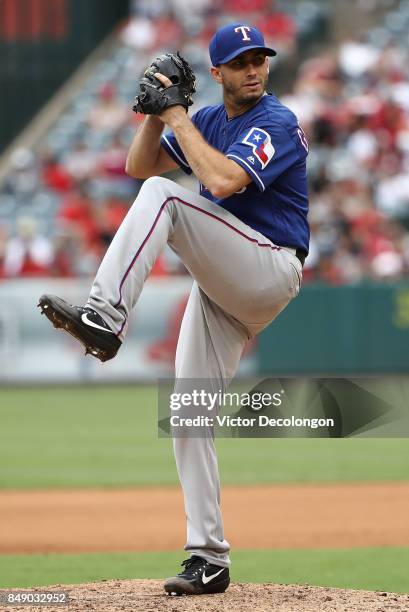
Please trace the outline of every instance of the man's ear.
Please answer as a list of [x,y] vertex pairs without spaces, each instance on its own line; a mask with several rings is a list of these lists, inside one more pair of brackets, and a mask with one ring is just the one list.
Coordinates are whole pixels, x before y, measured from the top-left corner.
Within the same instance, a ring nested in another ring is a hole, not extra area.
[[217,83],[221,84],[222,82],[222,78],[221,73],[219,68],[215,67],[210,67],[210,72],[212,77]]

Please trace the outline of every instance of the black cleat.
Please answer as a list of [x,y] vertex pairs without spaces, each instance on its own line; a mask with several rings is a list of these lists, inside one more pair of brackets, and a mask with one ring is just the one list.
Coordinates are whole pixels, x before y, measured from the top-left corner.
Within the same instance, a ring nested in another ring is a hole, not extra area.
[[90,354],[104,362],[113,358],[116,354],[121,346],[121,342],[98,313],[88,307],[72,306],[57,296],[49,295],[41,295],[38,306],[41,310],[53,324],[55,328],[64,330],[68,332],[82,343],[86,350],[85,354]]
[[176,576],[167,579],[164,584],[164,588],[167,593],[174,596],[189,595],[196,595],[218,593],[222,593],[228,588],[230,581],[229,570],[227,567],[223,567],[211,564],[207,561],[199,556],[193,555],[192,557],[182,562],[184,570]]

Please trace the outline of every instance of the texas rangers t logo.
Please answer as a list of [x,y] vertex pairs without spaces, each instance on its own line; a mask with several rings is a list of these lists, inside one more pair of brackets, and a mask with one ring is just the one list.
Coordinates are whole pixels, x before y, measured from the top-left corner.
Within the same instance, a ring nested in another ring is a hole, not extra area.
[[272,145],[270,135],[265,131],[262,128],[251,128],[251,129],[242,142],[252,147],[253,154],[260,162],[263,170],[271,160],[275,152],[274,146]]
[[236,33],[241,32],[243,36],[243,41],[249,41],[252,39],[246,33],[251,31],[251,28],[247,26],[239,26],[238,28],[237,26],[234,30]]

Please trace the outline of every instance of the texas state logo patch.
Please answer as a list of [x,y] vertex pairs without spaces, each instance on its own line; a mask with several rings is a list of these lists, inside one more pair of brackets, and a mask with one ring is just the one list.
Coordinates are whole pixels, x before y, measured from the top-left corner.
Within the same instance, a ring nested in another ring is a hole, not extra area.
[[[262,129],[253,127],[248,133],[242,142],[252,148],[254,157],[260,161],[263,170],[271,160],[275,153],[275,149],[271,142],[270,135]],[[251,162],[250,158],[248,158]]]

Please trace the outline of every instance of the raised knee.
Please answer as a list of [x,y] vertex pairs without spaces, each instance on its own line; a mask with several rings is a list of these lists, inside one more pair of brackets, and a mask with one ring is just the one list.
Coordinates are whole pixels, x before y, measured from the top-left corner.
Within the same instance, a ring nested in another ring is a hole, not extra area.
[[168,191],[174,183],[172,181],[164,177],[160,176],[152,176],[144,181],[141,189],[146,189]]
[[138,210],[145,207],[150,210],[154,207],[160,207],[165,203],[171,201],[175,191],[175,184],[170,180],[160,176],[154,176],[145,180],[134,203]]

